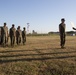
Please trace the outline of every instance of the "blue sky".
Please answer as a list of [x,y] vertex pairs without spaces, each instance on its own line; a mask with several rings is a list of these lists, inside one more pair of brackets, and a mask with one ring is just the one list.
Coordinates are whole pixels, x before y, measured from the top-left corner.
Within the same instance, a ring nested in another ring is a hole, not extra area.
[[4,22],[6,22],[9,28],[10,28],[12,24],[15,24],[16,29],[19,24],[21,27],[21,29],[26,26],[27,29],[27,23],[30,23],[30,26],[29,29],[31,33],[33,29],[34,30],[40,33],[48,33],[50,31],[58,31],[58,26],[60,22],[61,17],[62,18],[65,18],[66,20],[66,31],[68,31],[72,30],[72,28],[70,22],[73,21],[76,25],[76,0],[0,0],[0,25],[3,25]]

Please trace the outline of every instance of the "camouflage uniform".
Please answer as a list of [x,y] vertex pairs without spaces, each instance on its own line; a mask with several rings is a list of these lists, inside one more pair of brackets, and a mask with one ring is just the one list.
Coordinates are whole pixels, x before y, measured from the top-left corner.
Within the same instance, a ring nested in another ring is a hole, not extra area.
[[18,46],[21,42],[22,40],[22,30],[21,32],[20,27],[18,27],[16,31],[16,42]]
[[61,42],[60,43],[62,44],[60,44],[62,48],[64,47],[65,43],[65,35],[66,37],[65,30],[65,26],[67,25],[60,23],[62,24],[59,24],[60,37]]
[[22,35],[22,41],[24,45],[26,41],[26,33],[25,28],[23,28]]
[[3,31],[4,33],[3,27],[0,27],[0,45],[2,45],[3,41]]
[[9,34],[11,42],[11,46],[14,46],[15,42],[16,32],[16,28],[15,30],[14,25],[12,25],[12,27],[10,29]]
[[0,28],[0,46],[1,44],[1,26]]
[[3,46],[5,46],[8,42],[8,26],[7,28],[6,23],[4,23],[5,27],[4,25],[3,28],[4,31],[2,35],[3,35]]

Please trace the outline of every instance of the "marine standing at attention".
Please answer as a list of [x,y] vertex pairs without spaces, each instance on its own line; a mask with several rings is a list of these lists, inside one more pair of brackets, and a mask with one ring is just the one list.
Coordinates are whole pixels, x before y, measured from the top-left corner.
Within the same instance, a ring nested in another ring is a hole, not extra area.
[[24,26],[22,33],[22,38],[23,46],[25,44],[26,40],[26,28]]
[[10,27],[9,36],[10,36],[11,46],[14,46],[15,45],[15,41],[16,33],[15,25],[13,23],[11,29]]
[[60,38],[60,44],[61,48],[66,48],[64,47],[65,43],[65,39],[66,35],[65,30],[66,26],[65,23],[65,19],[63,18],[62,17],[61,22],[59,25]]
[[6,23],[4,23],[3,30],[4,30],[3,33],[3,46],[7,46],[6,45],[8,42],[8,26],[7,28]]
[[19,25],[16,31],[16,42],[18,46],[21,42],[22,40],[22,32],[20,28],[20,27]]

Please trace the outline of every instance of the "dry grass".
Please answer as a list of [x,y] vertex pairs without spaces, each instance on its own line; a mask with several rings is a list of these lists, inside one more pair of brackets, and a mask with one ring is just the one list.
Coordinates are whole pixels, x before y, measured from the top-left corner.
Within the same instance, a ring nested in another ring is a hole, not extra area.
[[66,49],[60,49],[59,42],[59,36],[41,36],[37,37],[27,37],[27,41],[26,45],[19,46],[15,46],[14,48],[9,47],[3,48],[1,46],[0,51],[0,75],[76,75],[76,37],[68,36],[66,40]]

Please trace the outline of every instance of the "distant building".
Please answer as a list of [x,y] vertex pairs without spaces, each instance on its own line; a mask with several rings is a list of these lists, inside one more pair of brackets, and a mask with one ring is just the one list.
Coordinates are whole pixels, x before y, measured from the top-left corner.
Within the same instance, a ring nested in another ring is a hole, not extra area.
[[36,34],[38,33],[34,31],[36,30],[32,30],[32,34]]

